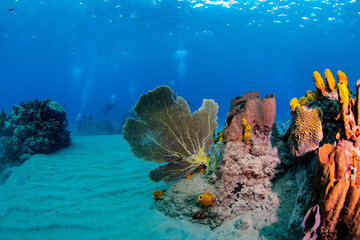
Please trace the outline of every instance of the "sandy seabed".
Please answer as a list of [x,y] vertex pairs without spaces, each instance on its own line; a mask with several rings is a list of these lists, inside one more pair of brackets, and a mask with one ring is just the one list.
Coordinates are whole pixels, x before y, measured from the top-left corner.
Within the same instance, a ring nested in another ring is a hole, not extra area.
[[12,174],[0,188],[0,239],[44,239],[48,240],[55,239],[113,239],[144,239],[148,240],[173,239],[219,239],[219,234],[212,231],[206,226],[192,223],[187,221],[168,218],[154,208],[154,200],[151,193],[155,189],[165,189],[169,187],[164,184],[151,182],[148,177],[148,173],[156,164],[135,158],[130,151],[128,144],[119,135],[113,136],[102,136],[78,137],[74,138],[70,147],[49,155],[35,155],[19,167],[12,168]]

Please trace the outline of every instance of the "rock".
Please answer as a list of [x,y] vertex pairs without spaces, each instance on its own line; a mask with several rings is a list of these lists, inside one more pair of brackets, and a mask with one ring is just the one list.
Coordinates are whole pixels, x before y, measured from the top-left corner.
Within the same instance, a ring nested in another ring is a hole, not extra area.
[[102,135],[110,135],[115,133],[115,129],[111,122],[106,120],[93,120],[93,119],[91,115],[89,116],[82,116],[77,122],[77,134],[80,136]]

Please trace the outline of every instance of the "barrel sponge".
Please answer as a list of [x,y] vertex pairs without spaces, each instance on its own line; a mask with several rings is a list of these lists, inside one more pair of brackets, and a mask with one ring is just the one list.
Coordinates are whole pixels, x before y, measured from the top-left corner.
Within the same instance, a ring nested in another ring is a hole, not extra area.
[[340,82],[338,85],[338,90],[340,101],[340,103],[348,103],[349,101],[349,91],[347,85],[346,86],[345,82]]
[[317,89],[321,92],[322,96],[325,94],[325,89],[324,82],[320,74],[316,71],[313,74],[313,80]]
[[330,70],[328,69],[326,69],[325,72],[325,87],[327,91],[332,92],[335,90],[336,84],[335,80]]
[[296,108],[292,118],[291,130],[290,135],[288,140],[290,147],[293,156],[300,157],[304,155],[309,152],[316,150],[319,146],[319,144],[323,138],[322,125],[323,112],[320,108],[316,108],[307,110],[303,107]]

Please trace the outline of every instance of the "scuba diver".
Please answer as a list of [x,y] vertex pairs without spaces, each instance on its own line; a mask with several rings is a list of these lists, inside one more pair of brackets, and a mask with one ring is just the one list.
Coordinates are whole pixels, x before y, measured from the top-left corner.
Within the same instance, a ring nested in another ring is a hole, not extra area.
[[107,114],[112,110],[115,105],[114,103],[115,97],[115,95],[111,95],[111,101],[104,104],[103,107],[99,110],[102,112],[106,114]]

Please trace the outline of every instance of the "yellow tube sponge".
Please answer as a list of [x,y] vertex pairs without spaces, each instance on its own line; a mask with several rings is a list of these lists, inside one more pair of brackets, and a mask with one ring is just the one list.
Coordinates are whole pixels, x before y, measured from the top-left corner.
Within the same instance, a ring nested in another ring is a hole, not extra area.
[[348,88],[348,83],[347,78],[345,74],[346,73],[343,73],[340,69],[337,73],[337,77],[339,85],[340,83],[344,83]]
[[296,108],[301,106],[301,104],[300,104],[298,99],[296,98],[294,98],[290,100],[290,104],[291,112],[295,112],[294,111]]
[[325,87],[328,92],[333,92],[335,89],[336,83],[334,78],[330,70],[331,69],[326,69],[325,72]]
[[249,132],[250,134],[251,130],[251,126],[248,124],[247,124],[244,129],[244,133]]
[[299,103],[299,100],[296,98],[294,98],[290,100],[290,108],[293,108],[294,105]]
[[242,125],[243,127],[248,124],[245,118],[243,118],[242,121]]
[[345,83],[346,82],[340,82],[338,85],[338,90],[340,101],[340,103],[348,103],[349,101],[349,92],[348,88]]
[[245,132],[243,135],[243,142],[247,144],[250,144],[250,132]]
[[316,71],[313,74],[313,80],[317,89],[320,91],[322,96],[325,94],[325,89],[324,82],[320,74]]

